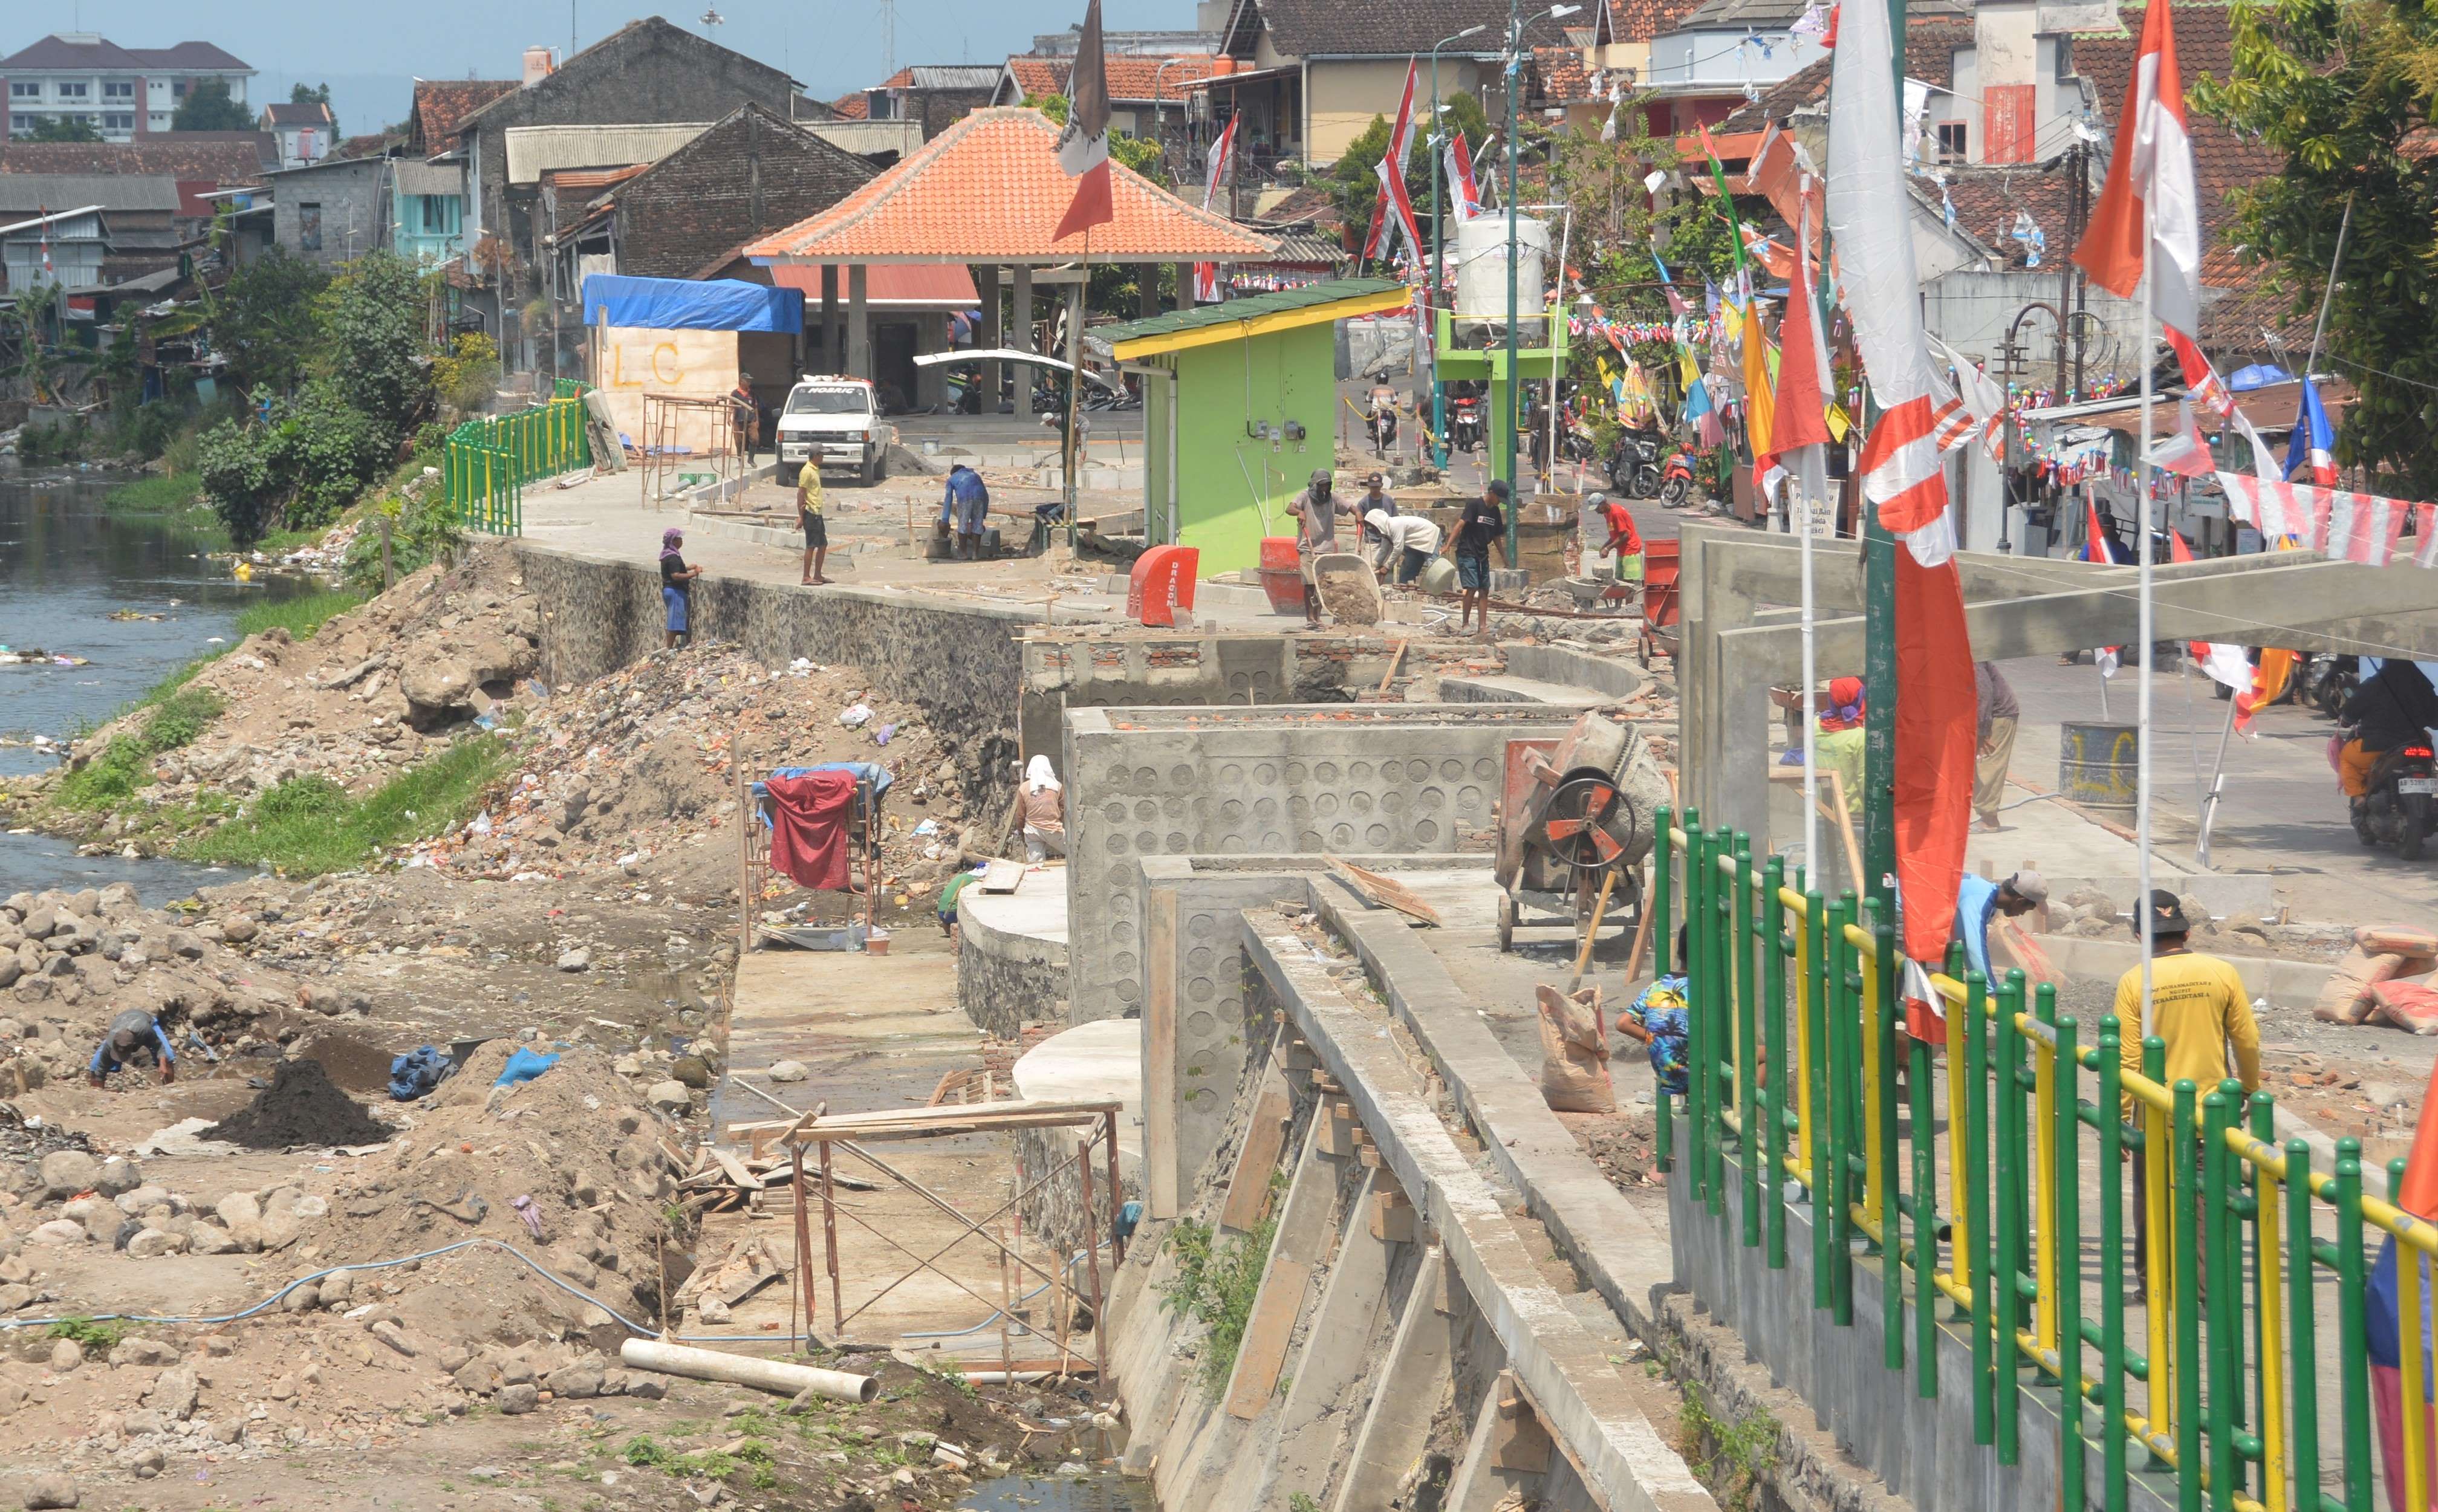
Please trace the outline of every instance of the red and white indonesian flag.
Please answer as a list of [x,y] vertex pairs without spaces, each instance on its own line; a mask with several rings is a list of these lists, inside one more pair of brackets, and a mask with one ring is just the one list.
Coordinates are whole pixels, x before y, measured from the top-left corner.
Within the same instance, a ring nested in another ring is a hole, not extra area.
[[1884,9],[1865,6],[1843,20],[1833,58],[1827,204],[1842,281],[1865,376],[1882,413],[1870,429],[1858,465],[1864,489],[1886,529],[1905,536],[1915,558],[1929,567],[1946,561],[1955,548],[1941,451],[1967,437],[1953,428],[1963,407],[1939,380],[1925,341],[1911,232],[1912,205],[1904,186],[1904,158],[1890,146],[1899,140],[1899,114],[1890,30]]
[[[2197,663],[2215,680],[2226,686],[2239,695],[2252,691],[2254,671],[2244,646],[2238,643],[2194,641],[2187,647]],[[2191,550],[2180,533],[2170,530],[2168,536],[2170,558],[2173,563],[2188,563],[2194,559]]]
[[1100,0],[1090,0],[1071,74],[1069,119],[1056,143],[1062,171],[1077,181],[1073,196],[1053,235],[1059,238],[1114,220],[1108,141],[1110,123]]
[[1403,237],[1411,265],[1419,272],[1423,262],[1416,219],[1405,181],[1405,171],[1415,129],[1414,114],[1418,80],[1418,65],[1411,58],[1397,118],[1392,124],[1387,148],[1374,171],[1381,184],[1381,201],[1364,254],[1367,258],[1392,256],[1396,237]]
[[2089,228],[2072,256],[2098,285],[2125,298],[2134,297],[2146,266],[2152,278],[2152,306],[2162,324],[2186,333],[2198,330],[2199,199],[2168,0],[2148,0],[2136,62],[2120,116],[2108,177]]
[[1461,223],[1477,217],[1481,212],[1472,156],[1462,132],[1458,130],[1449,140],[1446,149],[1446,175],[1454,192],[1453,209],[1456,220]]
[[[1203,207],[1207,210],[1214,209],[1223,185],[1228,179],[1237,128],[1241,115],[1231,115],[1209,157]],[[1194,299],[1199,303],[1218,303],[1222,297],[1218,282],[1217,265],[1210,261],[1194,264]]]
[[[1827,399],[1835,390],[1809,272],[1811,246],[1809,213],[1798,218],[1794,278],[1790,279],[1787,309],[1780,330],[1781,346],[1770,432],[1771,464],[1782,457],[1792,465],[1806,510],[1825,505],[1827,498],[1826,447],[1832,438],[1826,418]],[[1807,211],[1815,189],[1807,174],[1798,188],[1799,208]],[[1807,535],[1817,531],[1808,513],[1804,524]]]
[[2209,444],[2197,420],[2192,397],[2188,396],[2179,401],[2176,430],[2171,435],[2154,440],[2150,448],[2150,459],[2154,466],[2190,478],[2207,478],[2217,470]]

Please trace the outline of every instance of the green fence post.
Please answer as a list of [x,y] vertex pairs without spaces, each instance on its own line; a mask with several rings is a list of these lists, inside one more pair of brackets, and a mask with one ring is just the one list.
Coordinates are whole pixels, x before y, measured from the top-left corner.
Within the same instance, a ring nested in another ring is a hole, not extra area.
[[1778,894],[1784,883],[1784,858],[1773,854],[1761,868],[1759,910],[1762,960],[1762,1015],[1759,1062],[1766,1066],[1768,1080],[1756,1099],[1767,1111],[1761,1146],[1766,1256],[1769,1268],[1780,1271],[1786,1267],[1785,1160],[1787,1116],[1793,1099],[1787,1095],[1796,1070],[1786,1049],[1785,1019],[1786,953],[1784,936],[1784,909]]
[[1833,1323],[1844,1327],[1853,1323],[1853,1227],[1856,1110],[1850,1076],[1858,1058],[1859,1035],[1852,987],[1852,951],[1846,930],[1854,922],[1854,891],[1847,888],[1828,909],[1824,931],[1828,993],[1824,1011],[1831,1052],[1820,1075],[1828,1091],[1818,1111],[1828,1142],[1829,1163],[1826,1176],[1830,1240],[1830,1305]]
[[[1969,971],[1964,977],[1967,991],[1962,1011],[1966,1065],[1966,1107],[1950,1111],[1950,1117],[1963,1117],[1967,1169],[1957,1174],[1955,1184],[1965,1191],[1970,1269],[1974,1443],[1984,1445],[1994,1443],[1994,1372],[1997,1356],[1992,1335],[1997,1317],[1996,1254],[1990,1232],[1988,1118],[1988,999],[1986,979],[1979,971]],[[1958,1053],[1951,1043],[1950,1055]]]
[[2284,1192],[2288,1298],[2287,1315],[2291,1432],[2289,1460],[2297,1502],[2305,1512],[2320,1512],[2320,1466],[2317,1405],[2315,1293],[2316,1259],[2313,1234],[2313,1202],[2310,1145],[2297,1136],[2285,1144],[2286,1177]]
[[1687,1104],[1692,1195],[1713,1213],[1718,1210],[1709,1204],[1709,1144],[1713,1114],[1705,1062],[1709,1038],[1707,999],[1713,989],[1715,972],[1707,951],[1710,923],[1705,875],[1710,871],[1708,835],[1701,829],[1699,810],[1687,809],[1686,818],[1687,843],[1683,869],[1687,958],[1682,966],[1687,977],[1686,1065],[1687,1083]]
[[1905,1357],[1903,1290],[1902,1199],[1899,1179],[1900,1163],[1897,1112],[1897,995],[1899,979],[1895,970],[1893,928],[1881,918],[1880,899],[1872,896],[1863,903],[1876,954],[1877,1000],[1873,1026],[1882,1078],[1875,1105],[1867,1114],[1878,1121],[1880,1169],[1874,1174],[1879,1195],[1883,1319],[1883,1362],[1887,1369],[1902,1370]]
[[2236,1488],[2234,1403],[2240,1398],[2229,1348],[2237,1323],[2241,1292],[2240,1271],[2228,1269],[2224,1236],[2228,1195],[2226,1133],[2233,1122],[2234,1107],[2222,1090],[2213,1090],[2201,1099],[2202,1140],[2200,1156],[2202,1204],[2198,1226],[2204,1257],[2206,1327],[2208,1502],[2217,1512],[2230,1512]]
[[2017,1336],[2023,1320],[2023,1292],[2028,1228],[2026,1172],[2024,1042],[2014,1022],[2023,1006],[2023,975],[2017,969],[1999,989],[1995,1027],[1997,1073],[1995,1207],[1992,1223],[1996,1309],[1995,1445],[2000,1465],[2015,1465],[2020,1460],[2021,1353]]
[[2098,1110],[2099,1256],[2102,1365],[2100,1379],[2104,1503],[2110,1512],[2122,1512],[2129,1493],[2125,1418],[2126,1348],[2124,1318],[2123,1232],[2124,1174],[2122,1161],[2124,1125],[2120,1019],[2112,1013],[2100,1018],[2097,1052]]
[[1836,1171],[1828,1067],[1833,1063],[1834,1051],[1828,1029],[1827,944],[1827,903],[1819,890],[1807,890],[1804,922],[1807,979],[1803,1009],[1810,1054],[1805,1069],[1811,1117],[1808,1132],[1813,1250],[1813,1307],[1834,1308],[1832,1239],[1836,1232],[1837,1193],[1843,1189]]
[[1752,892],[1755,878],[1747,832],[1736,831],[1733,836],[1733,868],[1729,881],[1730,926],[1727,934],[1735,953],[1736,1027],[1733,1047],[1736,1108],[1743,1130],[1737,1148],[1742,1164],[1740,1233],[1744,1247],[1760,1247],[1762,1237],[1761,1206],[1765,1186],[1764,1160],[1766,1114],[1758,1099],[1758,991]]
[[2199,1293],[2200,1266],[2193,1202],[2200,1187],[2199,1150],[2196,1127],[2196,1083],[2189,1078],[2175,1082],[2171,1134],[2174,1179],[2171,1183],[2169,1238],[2173,1247],[2176,1356],[2175,1360],[2177,1474],[2180,1507],[2185,1512],[2199,1512],[2203,1501],[2201,1456],[2202,1364]]
[[2339,1275],[2341,1376],[2344,1450],[2343,1480],[2346,1512],[2372,1512],[2374,1468],[2369,1420],[2371,1414],[2365,1327],[2366,1261],[2361,1209],[2362,1189],[2358,1139],[2348,1137],[2337,1141],[2335,1174],[2337,1223],[2336,1252]]
[[[1671,897],[1674,887],[1672,861],[1674,846],[1671,835],[1674,820],[1670,808],[1664,805],[1657,809],[1652,859],[1652,882],[1653,980],[1670,974],[1672,945],[1670,929]],[[1664,1085],[1654,1083],[1654,1121],[1653,1156],[1655,1166],[1664,1172],[1674,1170],[1672,1098]]]
[[[2059,1016],[2055,1021],[2057,1068],[2051,1222],[2055,1227],[2058,1285],[2060,1438],[2058,1470],[2067,1506],[2082,1506],[2086,1500],[2081,1321],[2078,1074],[2076,1020]],[[2044,983],[2039,988],[2044,1019],[2054,1016],[2053,986]]]
[[1718,866],[1720,858],[1734,859],[1733,831],[1724,825],[1713,831],[1709,849],[1707,914],[1710,925],[1710,959],[1714,991],[1710,1001],[1711,1020],[1705,1073],[1711,1078],[1710,1193],[1713,1216],[1724,1216],[1726,1182],[1724,1113],[1733,1105],[1740,1117],[1744,1110],[1735,1103],[1735,1029],[1739,974],[1734,967],[1734,931],[1731,911],[1732,877]]
[[[1940,1294],[1935,1283],[1940,1253],[1935,1168],[1938,1144],[1933,1111],[1933,1062],[1928,1042],[1908,1033],[1903,1040],[1907,1054],[1908,1123],[1911,1133],[1911,1224],[1915,1298],[1914,1314],[1917,1393],[1922,1399],[1937,1397],[1937,1316]],[[1893,928],[1883,923],[1879,935],[1884,992],[1892,1017],[1902,1013],[1902,977]]]
[[[2276,1428],[2271,1420],[2270,1383],[2282,1363],[2267,1332],[2268,1279],[2259,1262],[2262,1247],[2279,1244],[2283,1215],[2274,1207],[2268,1175],[2257,1164],[2249,1164],[2248,1182],[2252,1202],[2252,1351],[2256,1366],[2252,1373],[2255,1405],[2254,1417],[2264,1437]],[[2275,1149],[2274,1099],[2265,1090],[2246,1098],[2250,1134],[2259,1146]],[[2264,1457],[2260,1485],[2265,1489],[2269,1484],[2269,1468]],[[2306,1257],[2295,1263],[2309,1264]]]

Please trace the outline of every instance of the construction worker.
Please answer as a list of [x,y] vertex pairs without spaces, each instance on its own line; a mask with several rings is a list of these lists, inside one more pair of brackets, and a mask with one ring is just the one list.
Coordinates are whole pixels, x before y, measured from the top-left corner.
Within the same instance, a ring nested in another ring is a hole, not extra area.
[[142,1009],[132,1009],[115,1016],[88,1065],[89,1084],[102,1088],[107,1076],[146,1056],[153,1060],[162,1084],[175,1081],[175,1053],[168,1037],[153,1015]]

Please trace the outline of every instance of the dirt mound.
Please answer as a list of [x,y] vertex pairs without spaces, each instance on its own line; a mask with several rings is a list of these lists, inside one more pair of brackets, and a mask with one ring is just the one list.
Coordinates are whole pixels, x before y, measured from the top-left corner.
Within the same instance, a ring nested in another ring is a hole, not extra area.
[[395,1131],[372,1118],[365,1110],[331,1082],[318,1060],[303,1059],[282,1062],[270,1083],[250,1104],[203,1132],[203,1137],[259,1149],[382,1144],[393,1136]]

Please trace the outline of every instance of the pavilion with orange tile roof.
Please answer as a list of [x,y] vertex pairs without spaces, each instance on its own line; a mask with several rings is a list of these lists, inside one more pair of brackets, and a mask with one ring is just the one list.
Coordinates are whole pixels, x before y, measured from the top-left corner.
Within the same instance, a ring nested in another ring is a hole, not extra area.
[[[1192,305],[1191,263],[1257,261],[1272,255],[1271,239],[1179,199],[1112,160],[1113,221],[1061,237],[1055,232],[1074,191],[1056,156],[1057,127],[1036,110],[1004,106],[973,112],[822,214],[747,244],[744,255],[811,294],[816,269],[825,351],[837,351],[840,320],[849,374],[873,375],[868,268],[894,264],[964,264],[972,270],[984,317],[977,346],[1032,351],[1035,283],[1067,285],[1070,305],[1069,361],[1078,355],[1084,289],[1091,262],[1142,264],[1143,315],[1160,314],[1159,264],[1177,264],[1176,290],[1181,307]],[[998,292],[1002,269],[1012,279],[1016,317],[1002,336]],[[936,353],[943,332],[927,324],[918,329],[917,356]],[[986,366],[983,393],[999,392],[998,363]],[[1017,384],[1019,413],[1032,412],[1030,383]]]

